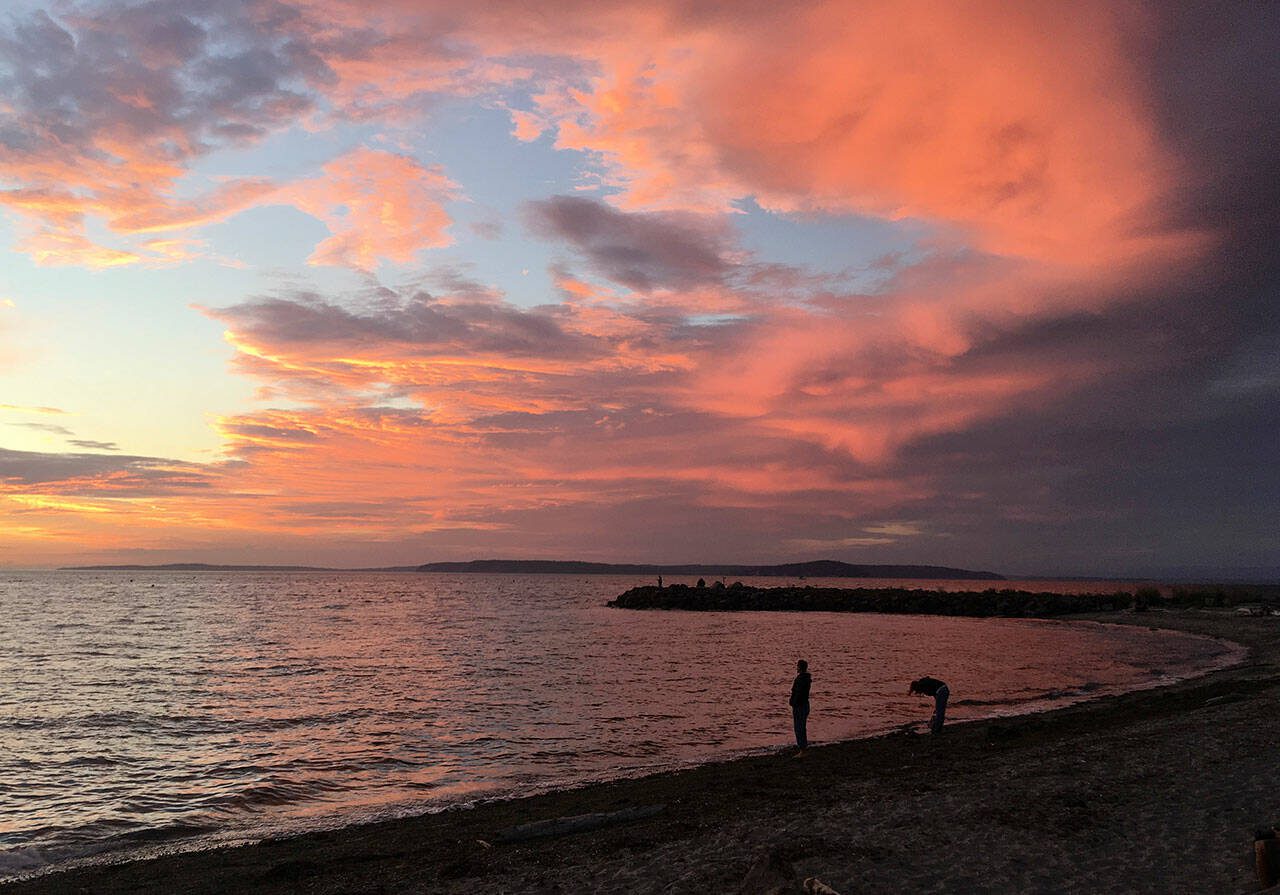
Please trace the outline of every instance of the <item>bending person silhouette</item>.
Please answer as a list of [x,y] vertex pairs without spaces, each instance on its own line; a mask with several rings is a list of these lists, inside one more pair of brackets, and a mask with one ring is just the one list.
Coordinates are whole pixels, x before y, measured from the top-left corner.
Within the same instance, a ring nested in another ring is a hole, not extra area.
[[807,747],[807,719],[810,709],[809,701],[811,685],[811,676],[807,669],[807,662],[800,659],[797,663],[797,675],[793,683],[789,702],[792,709],[794,729],[797,745],[801,754]]
[[930,733],[937,734],[941,732],[945,719],[945,712],[949,694],[949,688],[947,684],[934,678],[926,676],[911,682],[909,689],[909,695],[919,694],[925,696],[933,696],[935,704],[934,713],[929,723]]

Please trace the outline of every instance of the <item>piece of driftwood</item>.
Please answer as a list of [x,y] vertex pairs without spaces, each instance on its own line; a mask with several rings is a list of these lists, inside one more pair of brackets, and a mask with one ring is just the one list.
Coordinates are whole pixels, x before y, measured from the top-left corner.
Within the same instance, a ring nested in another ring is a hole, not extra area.
[[603,812],[556,818],[522,824],[497,833],[493,838],[494,843],[513,843],[531,839],[575,834],[656,816],[665,810],[665,804],[633,807],[612,812]]
[[781,848],[776,846],[761,854],[744,879],[738,890],[739,895],[840,895],[835,890],[816,878],[806,878],[801,884],[797,879],[793,866],[787,861]]

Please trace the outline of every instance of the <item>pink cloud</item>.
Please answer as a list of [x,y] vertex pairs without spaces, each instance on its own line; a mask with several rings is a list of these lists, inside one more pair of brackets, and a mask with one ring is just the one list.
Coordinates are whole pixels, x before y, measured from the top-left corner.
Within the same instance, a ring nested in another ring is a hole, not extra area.
[[722,208],[746,194],[775,209],[917,217],[954,223],[986,250],[1073,265],[1110,263],[1186,247],[1183,234],[1162,231],[1157,208],[1179,176],[1179,160],[1162,145],[1151,111],[1144,71],[1131,48],[1148,38],[1152,24],[1141,11],[1102,4],[1077,5],[1069,17],[1042,6],[1010,8],[982,2],[950,4],[810,3],[738,19],[731,30],[713,16],[696,26],[672,16],[653,29],[650,16],[636,16],[646,39],[604,40],[593,55],[600,71],[583,86],[552,85],[538,97],[540,122],[555,122],[560,146],[596,153],[626,208]]
[[[1153,26],[1142,12],[1103,4],[1079,4],[1070,17],[1042,7],[996,8],[982,1],[947,6],[828,2],[788,8],[753,5],[751,12],[714,6],[603,4],[589,10],[547,7],[537,17],[515,4],[388,4],[373,17],[365,4],[327,0],[298,6],[257,4],[246,22],[215,13],[185,16],[138,9],[54,19],[38,15],[22,21],[8,49],[18,66],[32,53],[47,61],[13,78],[14,116],[26,136],[0,154],[8,179],[27,191],[64,191],[58,207],[7,200],[39,229],[73,227],[86,215],[101,216],[119,232],[197,226],[262,199],[269,187],[254,181],[227,185],[195,201],[175,197],[175,185],[192,161],[216,147],[243,144],[323,111],[402,122],[423,112],[432,95],[498,96],[515,85],[532,85],[536,107],[513,112],[521,140],[555,129],[558,146],[588,153],[624,208],[720,210],[749,195],[771,209],[918,217],[954,225],[985,250],[1085,268],[1167,256],[1195,246],[1195,235],[1162,229],[1156,214],[1181,169],[1158,138],[1137,53]],[[296,195],[336,230],[315,260],[369,267],[377,253],[354,232],[386,211],[376,199],[343,216],[315,184]],[[415,200],[432,218],[418,233],[422,244],[440,245],[444,222],[435,206],[448,181],[415,173],[427,193]],[[367,192],[351,167],[334,172],[357,197]],[[383,159],[381,175],[391,181],[408,175]],[[46,261],[54,261],[56,240],[37,240]],[[385,256],[403,260],[412,250],[392,243]]]
[[17,17],[0,37],[0,75],[6,100],[0,149],[0,199],[24,224],[26,235],[19,246],[45,264],[113,265],[144,262],[149,257],[132,246],[100,246],[91,241],[84,221],[98,218],[122,234],[188,226],[217,219],[246,204],[264,188],[258,183],[230,184],[200,200],[181,199],[177,185],[192,163],[215,148],[244,145],[292,122],[312,105],[305,91],[323,80],[322,63],[276,29],[260,28],[270,16],[265,3],[233,13],[214,7],[198,12],[152,6],[75,11],[58,20],[41,11]]
[[[136,11],[26,24],[10,101],[21,138],[0,140],[7,190],[0,200],[31,228],[21,245],[44,263],[119,264],[188,257],[199,249],[184,232],[263,202],[293,203],[330,228],[311,261],[373,270],[383,259],[405,264],[450,241],[448,204],[460,189],[439,169],[390,151],[356,148],[296,184],[234,180],[192,199],[178,188],[191,164],[213,148],[243,145],[301,120],[314,129],[353,119],[403,127],[448,94],[511,110],[517,140],[554,134],[556,146],[584,154],[587,179],[605,188],[603,199],[548,197],[528,208],[535,234],[564,248],[546,306],[520,308],[490,289],[441,277],[428,291],[377,289],[360,296],[276,294],[210,312],[226,324],[237,370],[261,382],[266,398],[291,404],[221,420],[234,486],[205,503],[166,492],[171,520],[297,536],[392,538],[398,533],[470,532],[474,543],[531,543],[551,551],[567,532],[592,545],[603,530],[661,537],[696,515],[756,532],[798,531],[795,545],[864,547],[919,534],[882,523],[930,502],[942,512],[1002,490],[1009,458],[990,446],[1012,430],[1038,450],[1036,470],[1067,468],[1024,419],[1052,411],[1087,417],[1097,396],[1142,416],[1118,398],[1132,380],[1210,355],[1216,344],[1203,318],[1238,312],[1240,329],[1267,327],[1247,277],[1213,302],[1187,295],[1213,241],[1234,226],[1230,202],[1195,215],[1187,152],[1216,127],[1216,104],[1184,142],[1160,119],[1154,47],[1168,26],[1158,6],[956,3],[657,4],[367,3],[320,1],[297,5],[249,4],[250,29],[219,13],[140,22]],[[731,209],[747,198],[776,213],[913,218],[930,234],[873,294],[752,256],[736,244]],[[102,489],[135,472],[40,483],[45,502]],[[112,245],[90,242],[86,220],[107,223]],[[1265,191],[1270,180],[1241,177],[1242,191]],[[980,483],[966,478],[975,461],[990,467]],[[1232,154],[1218,150],[1198,162],[1206,169]],[[1083,456],[1109,456],[1103,436]]]
[[409,264],[422,249],[449,245],[453,239],[447,232],[452,220],[443,204],[456,197],[458,188],[438,166],[427,167],[407,156],[363,147],[351,151],[325,164],[321,176],[289,185],[278,193],[275,200],[289,203],[321,219],[333,234],[318,245],[309,263],[372,269],[382,259]]

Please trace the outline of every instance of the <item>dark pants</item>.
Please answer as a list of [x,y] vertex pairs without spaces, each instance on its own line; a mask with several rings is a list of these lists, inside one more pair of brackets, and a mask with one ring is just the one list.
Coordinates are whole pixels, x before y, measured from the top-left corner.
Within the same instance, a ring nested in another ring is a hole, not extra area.
[[930,731],[935,734],[940,733],[944,724],[946,707],[949,696],[949,688],[944,685],[935,693],[935,710],[930,722]]
[[810,709],[808,702],[803,704],[792,706],[794,728],[796,741],[799,748],[803,749],[807,747],[807,719]]

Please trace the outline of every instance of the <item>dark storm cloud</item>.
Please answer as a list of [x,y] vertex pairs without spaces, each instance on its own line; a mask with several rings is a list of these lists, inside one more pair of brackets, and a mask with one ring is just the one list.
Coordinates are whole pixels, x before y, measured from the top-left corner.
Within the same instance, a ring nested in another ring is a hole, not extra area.
[[640,292],[648,292],[662,288],[685,288],[721,283],[733,268],[723,257],[728,248],[728,231],[714,219],[682,214],[620,212],[598,201],[578,197],[559,196],[546,200],[529,203],[525,210],[526,221],[534,232],[544,237],[566,241],[585,256],[597,272],[613,281]]
[[1276,565],[1273,513],[1280,500],[1280,479],[1275,474],[1272,444],[1258,434],[1280,423],[1273,406],[1227,412],[1216,418],[1182,421],[1091,418],[1089,411],[1106,397],[1094,392],[1067,406],[995,420],[980,429],[920,440],[901,456],[903,465],[932,469],[933,496],[903,509],[919,514],[950,535],[946,559],[994,563],[1008,573],[1174,575],[1179,567],[1216,562],[1221,568]]
[[938,495],[916,509],[951,528],[954,554],[996,562],[995,543],[1012,570],[1177,575],[1189,568],[1280,568],[1274,521],[1280,498],[1280,264],[1274,247],[1280,224],[1280,70],[1274,64],[1280,32],[1280,7],[1265,4],[1162,6],[1150,76],[1167,143],[1178,152],[1187,174],[1162,214],[1167,227],[1211,234],[1215,245],[1191,274],[1172,287],[1146,288],[1138,283],[1103,312],[1075,314],[983,334],[978,345],[960,362],[1019,366],[1081,362],[1110,372],[1040,408],[1028,408],[962,431],[918,440],[899,457],[902,468],[931,468]]

